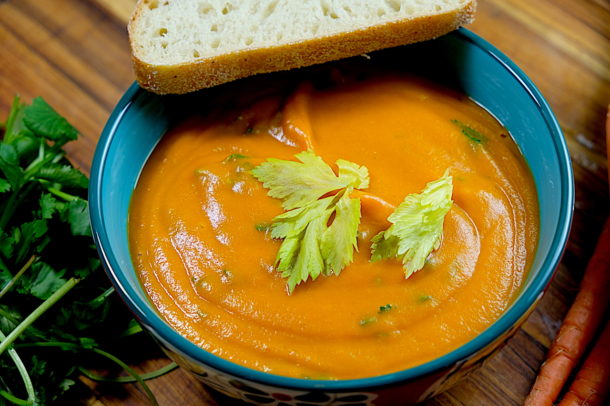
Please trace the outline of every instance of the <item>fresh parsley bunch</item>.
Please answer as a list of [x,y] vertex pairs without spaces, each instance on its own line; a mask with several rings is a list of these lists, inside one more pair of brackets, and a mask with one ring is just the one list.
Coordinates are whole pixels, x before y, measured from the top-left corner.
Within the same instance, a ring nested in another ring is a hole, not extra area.
[[116,357],[102,350],[118,337],[123,337],[142,331],[138,324],[125,314],[124,308],[109,297],[114,292],[103,272],[92,240],[86,199],[88,179],[66,159],[63,145],[78,138],[78,131],[58,114],[41,98],[35,98],[29,106],[16,97],[6,122],[0,128],[3,134],[0,144],[0,405],[45,405],[57,403],[74,384],[80,373],[100,379],[82,366],[89,355],[106,358],[132,373],[133,379],[143,383],[142,378]]

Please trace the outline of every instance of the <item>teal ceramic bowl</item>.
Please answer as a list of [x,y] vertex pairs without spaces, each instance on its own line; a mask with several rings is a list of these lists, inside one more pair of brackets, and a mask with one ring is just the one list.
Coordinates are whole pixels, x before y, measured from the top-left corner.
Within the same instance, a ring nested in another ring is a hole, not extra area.
[[540,212],[540,237],[534,262],[521,293],[509,309],[491,326],[471,341],[453,351],[425,364],[390,374],[362,379],[329,381],[300,379],[278,376],[250,369],[222,359],[198,347],[174,331],[156,312],[141,287],[132,265],[127,236],[127,221],[131,195],[145,162],[164,133],[199,101],[208,99],[213,89],[186,96],[158,96],[142,90],[135,84],[129,88],[111,115],[97,146],[91,174],[90,195],[90,211],[95,241],[107,272],[120,295],[142,324],[178,363],[198,376],[208,386],[229,396],[257,404],[294,405],[340,404],[361,405],[410,404],[426,399],[445,389],[478,365],[513,333],[532,310],[550,282],[565,247],[572,218],[574,195],[573,176],[568,152],[560,128],[547,103],[532,82],[513,62],[491,45],[468,30],[463,29],[429,42],[372,53],[372,60],[379,63],[405,67],[410,71],[465,93],[497,117],[510,131],[529,164],[536,183]]

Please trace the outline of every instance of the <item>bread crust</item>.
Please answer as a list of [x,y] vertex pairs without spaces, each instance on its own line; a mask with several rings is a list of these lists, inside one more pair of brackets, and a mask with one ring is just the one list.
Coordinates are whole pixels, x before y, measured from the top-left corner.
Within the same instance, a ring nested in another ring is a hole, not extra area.
[[438,37],[473,21],[476,8],[476,0],[472,0],[460,8],[446,13],[401,20],[336,35],[317,38],[297,43],[241,51],[208,58],[202,58],[193,62],[171,65],[160,65],[150,64],[138,58],[133,51],[132,23],[139,18],[141,10],[139,2],[128,26],[129,35],[132,46],[132,58],[136,79],[141,87],[158,94],[183,94],[210,87],[252,75],[299,68],[354,56],[382,49],[424,41]]

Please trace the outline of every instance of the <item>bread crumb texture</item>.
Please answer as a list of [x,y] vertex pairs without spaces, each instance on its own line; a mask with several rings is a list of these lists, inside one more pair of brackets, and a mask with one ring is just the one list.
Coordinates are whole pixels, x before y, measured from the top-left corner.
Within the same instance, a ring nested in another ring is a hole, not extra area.
[[231,1],[217,0],[194,1],[184,0],[144,0],[145,8],[143,14],[132,27],[132,34],[141,39],[136,50],[139,58],[151,64],[174,64],[188,62],[195,58],[208,58],[245,49],[263,48],[300,42],[304,37],[315,37],[330,36],[351,31],[356,27],[366,27],[406,19],[447,12],[467,3],[467,0],[385,0],[381,1],[359,0],[344,1],[322,0],[313,1],[303,0],[235,0]]
[[[409,43],[441,35],[470,21],[475,7],[473,0],[232,0],[140,0],[129,24],[130,41],[138,80],[144,86],[154,91],[169,86],[170,90],[158,92],[181,93],[256,73],[285,69],[312,64],[396,45],[400,26],[404,26],[402,43]],[[229,66],[239,60],[226,59],[228,55],[240,55],[243,59],[249,55],[255,58],[264,54],[255,51],[272,49],[286,54],[285,61],[274,69],[261,61],[251,66],[240,69]],[[203,78],[205,74],[201,67],[195,72],[189,65],[203,61],[208,65],[229,64],[224,72],[213,69],[206,72],[213,77]],[[203,81],[199,84],[181,77],[185,72],[168,72],[168,66],[187,66],[186,71],[197,74]],[[348,47],[339,45],[336,52],[328,51],[322,42],[331,40],[351,43]],[[311,46],[311,59],[304,50],[298,48],[303,45]],[[383,35],[390,35],[385,46]],[[154,83],[168,80],[176,83]],[[410,34],[408,26],[411,21],[412,26]],[[315,57],[316,52],[324,57]],[[384,32],[379,27],[386,27]]]

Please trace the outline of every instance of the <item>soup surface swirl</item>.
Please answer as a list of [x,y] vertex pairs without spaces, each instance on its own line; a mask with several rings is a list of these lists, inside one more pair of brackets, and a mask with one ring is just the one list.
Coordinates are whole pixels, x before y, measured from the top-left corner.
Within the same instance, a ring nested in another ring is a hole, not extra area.
[[[147,162],[133,196],[129,222],[129,234],[133,262],[146,293],[165,320],[185,337],[213,354],[245,366],[280,375],[321,379],[347,379],[373,376],[412,367],[438,357],[462,345],[491,325],[508,307],[520,289],[534,256],[538,234],[538,208],[534,183],[526,163],[507,131],[488,113],[466,97],[405,75],[374,76],[360,80],[336,80],[341,83],[319,89],[304,81],[291,92],[269,91],[236,106],[221,106],[208,113],[187,120],[166,134]],[[430,255],[424,268],[406,280],[399,260],[370,261],[370,239],[389,225],[374,205],[364,201],[355,260],[337,276],[321,277],[299,285],[289,296],[286,283],[274,266],[280,241],[271,238],[265,225],[283,211],[280,200],[273,199],[249,171],[268,158],[294,160],[294,154],[309,148],[331,165],[340,158],[368,167],[370,177],[369,193],[397,206],[407,194],[420,192],[428,182],[440,178],[448,167],[453,178],[453,205],[445,219],[441,247]],[[479,134],[474,139],[465,126]]]

